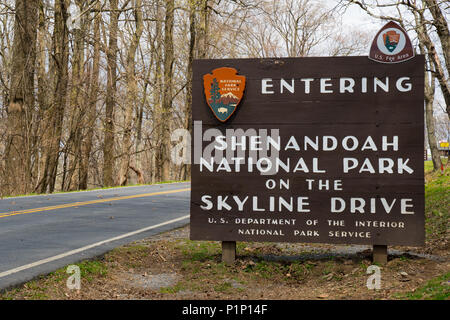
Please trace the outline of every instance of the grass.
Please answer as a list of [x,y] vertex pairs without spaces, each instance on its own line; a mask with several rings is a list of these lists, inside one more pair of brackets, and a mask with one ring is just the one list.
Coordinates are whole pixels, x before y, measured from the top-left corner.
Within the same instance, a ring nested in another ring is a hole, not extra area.
[[450,169],[448,166],[443,173],[437,172],[430,173],[431,176],[425,186],[426,231],[427,239],[430,240],[434,240],[443,239],[448,231],[450,218],[450,173]]
[[396,295],[397,298],[411,300],[448,300],[450,297],[450,272],[435,278],[427,282],[427,284],[417,289],[413,292],[401,294]]
[[[178,242],[175,246],[182,253],[185,258],[182,263],[183,270],[193,273],[198,273],[204,270],[218,278],[229,276],[230,268],[221,262],[221,249],[220,242],[204,241],[193,241],[187,240]],[[288,278],[295,278],[298,274],[298,278],[302,278],[304,274],[309,272],[313,269],[314,265],[306,262],[301,262],[295,261],[291,262],[269,261],[264,260],[264,256],[263,247],[259,248],[253,248],[250,255],[248,253],[248,243],[239,242],[237,245],[237,255],[247,261],[246,267],[243,267],[244,272],[255,275],[256,277],[268,279],[275,275],[283,277],[287,274],[289,274]]]
[[101,261],[97,261],[94,260],[90,261],[84,261],[78,264],[77,264],[80,268],[81,279],[85,279],[89,282],[93,282],[92,281],[95,276],[101,276],[103,277],[107,275],[108,271],[108,269],[105,263]]
[[215,255],[219,255],[221,251],[220,243],[216,242],[200,241],[202,242],[196,241],[186,241],[188,242],[179,243],[177,248],[180,249],[184,256],[188,257],[192,261],[205,261],[209,259]]
[[182,283],[178,283],[174,286],[166,287],[159,289],[160,293],[175,294],[181,291],[186,289],[184,285]]
[[148,256],[148,247],[143,245],[132,245],[134,246],[129,246],[119,247],[112,250],[111,253],[125,254],[128,256],[136,258],[143,258]]
[[[432,173],[433,169],[433,162],[430,160],[424,162],[424,168],[425,174],[429,174]],[[448,158],[443,158],[441,157],[442,164],[445,166],[447,164]]]
[[[103,277],[108,274],[108,268],[105,262],[101,260],[86,260],[79,263],[73,265],[80,267],[80,275],[81,279],[90,282],[92,282],[94,278],[99,277],[97,276]],[[66,271],[67,267],[56,270],[55,272],[49,274],[47,278],[53,282],[60,282],[64,281],[65,282],[70,275]]]
[[215,285],[214,288],[215,291],[218,292],[228,292],[233,291],[233,287],[231,283],[229,282],[223,282],[223,283]]
[[[141,186],[147,186],[164,184],[175,183],[189,182],[190,181],[185,181],[167,180],[169,181],[157,182],[156,182],[152,184],[136,184],[124,186],[120,186],[102,187],[83,190],[65,191],[60,191],[54,192],[51,194],[58,194],[73,193],[91,191],[104,190],[120,188],[136,187]],[[35,196],[43,195],[47,195],[49,194],[30,193],[28,194],[5,196],[3,197],[4,199],[20,197]]]
[[[4,293],[0,293],[0,300],[24,299],[39,300],[45,300],[50,299],[50,294],[55,292],[56,288],[65,288],[66,282],[70,275],[66,271],[68,267],[64,267],[53,272],[46,276],[41,276],[34,280],[28,282],[19,288],[15,288]],[[80,269],[80,273],[81,281],[86,281],[90,283],[94,280],[100,277],[105,277],[108,273],[108,268],[105,262],[101,260],[87,260],[76,264]]]

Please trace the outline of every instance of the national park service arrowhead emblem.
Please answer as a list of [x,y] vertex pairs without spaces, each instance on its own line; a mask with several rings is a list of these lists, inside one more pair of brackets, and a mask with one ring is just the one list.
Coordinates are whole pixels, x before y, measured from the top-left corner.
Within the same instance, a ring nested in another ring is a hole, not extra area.
[[375,61],[385,63],[399,63],[410,59],[414,57],[414,52],[411,41],[405,31],[399,25],[392,21],[390,21],[378,32],[373,41],[370,49],[369,58]]
[[215,116],[219,121],[224,122],[228,120],[236,110],[243,96],[246,82],[245,76],[237,75],[237,70],[233,68],[225,67],[213,69],[212,74],[207,74],[203,76],[204,84],[204,92],[207,103]]

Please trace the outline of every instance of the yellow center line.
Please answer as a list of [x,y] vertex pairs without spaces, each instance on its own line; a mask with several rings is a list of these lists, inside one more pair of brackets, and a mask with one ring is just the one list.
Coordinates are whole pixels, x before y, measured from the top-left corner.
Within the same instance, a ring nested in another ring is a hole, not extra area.
[[153,196],[167,194],[189,191],[191,188],[186,188],[182,189],[179,189],[149,193],[118,197],[109,198],[82,202],[78,202],[70,203],[59,205],[30,209],[0,213],[0,218],[8,217],[18,215],[46,211],[54,210],[64,208],[74,207],[106,202],[137,198]]

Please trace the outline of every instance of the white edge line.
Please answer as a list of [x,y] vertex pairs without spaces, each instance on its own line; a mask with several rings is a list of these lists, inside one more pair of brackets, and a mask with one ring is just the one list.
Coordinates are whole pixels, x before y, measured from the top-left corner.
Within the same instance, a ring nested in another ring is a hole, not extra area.
[[141,233],[150,230],[189,218],[189,215],[186,215],[179,218],[174,219],[158,224],[147,227],[141,229],[108,239],[89,245],[76,249],[51,257],[44,259],[9,270],[0,273],[0,278],[34,267],[66,257],[75,254],[88,250],[92,248],[100,246],[109,242],[115,241]]

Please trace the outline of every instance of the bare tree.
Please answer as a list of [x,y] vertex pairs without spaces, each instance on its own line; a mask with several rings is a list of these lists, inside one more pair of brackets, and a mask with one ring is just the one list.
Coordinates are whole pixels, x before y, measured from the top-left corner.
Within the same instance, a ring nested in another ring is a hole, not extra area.
[[68,42],[68,32],[66,23],[68,16],[67,12],[68,2],[64,0],[55,0],[54,9],[54,29],[52,43],[53,41],[51,71],[53,94],[53,100],[45,115],[49,120],[47,129],[44,133],[42,138],[46,147],[43,174],[38,186],[40,193],[53,192],[55,188],[58,164],[64,112],[66,106],[67,96],[68,74],[69,47]]
[[[126,106],[122,147],[122,156],[119,174],[119,185],[126,185],[128,178],[128,169],[130,166],[130,161],[132,149],[132,140],[131,142],[133,123],[133,116],[136,109],[135,104],[137,92],[137,83],[135,65],[135,57],[143,30],[142,4],[141,0],[134,0],[133,9],[135,24],[135,28],[130,45],[128,49],[126,64],[126,79],[127,85]],[[133,167],[136,172],[137,169]]]
[[114,178],[113,174],[114,166],[114,140],[115,135],[114,128],[114,111],[116,103],[117,79],[117,59],[118,47],[117,43],[118,23],[118,18],[119,14],[118,7],[118,0],[109,0],[110,8],[110,12],[109,16],[110,20],[109,25],[109,42],[107,52],[107,60],[108,64],[107,69],[107,86],[106,99],[105,122],[104,136],[103,155],[103,182],[104,186],[110,186],[114,185]]
[[[80,166],[80,178],[79,189],[87,189],[88,185],[89,166],[90,162],[95,130],[95,122],[97,118],[97,104],[99,96],[99,83],[101,44],[100,35],[101,15],[99,12],[95,12],[93,31],[93,47],[92,70],[89,79],[89,92],[88,105],[86,113],[85,131],[84,138],[82,142],[82,156]],[[99,11],[101,9],[100,2],[98,2],[95,8]]]
[[161,141],[159,149],[159,161],[161,168],[161,180],[166,181],[170,179],[170,120],[172,109],[173,79],[174,50],[173,41],[174,15],[175,6],[173,0],[167,0],[165,9],[164,32],[164,70],[163,85],[161,119]]
[[31,183],[31,155],[32,149],[31,132],[32,118],[34,106],[34,81],[36,57],[36,44],[39,10],[39,0],[17,0],[15,8],[14,41],[13,46],[10,89],[9,94],[9,103],[7,111],[8,115],[8,139],[6,147],[6,166],[7,174],[6,176],[8,188],[10,193],[25,193],[30,191]]

